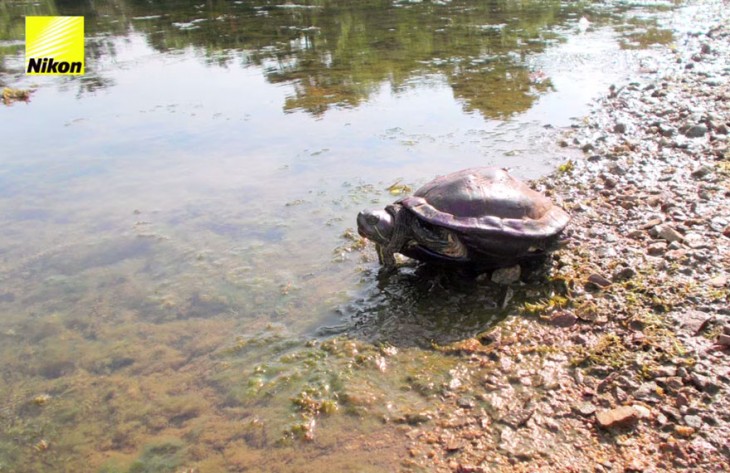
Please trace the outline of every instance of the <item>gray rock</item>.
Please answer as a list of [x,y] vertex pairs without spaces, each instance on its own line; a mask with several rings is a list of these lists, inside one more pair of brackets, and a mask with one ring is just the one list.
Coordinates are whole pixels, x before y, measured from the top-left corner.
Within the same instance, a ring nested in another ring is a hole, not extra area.
[[637,274],[635,270],[631,267],[628,267],[617,270],[612,277],[613,282],[619,282],[628,280],[632,278]]
[[640,385],[638,389],[634,392],[634,397],[639,400],[647,402],[656,402],[659,398],[658,389],[659,389],[658,385],[654,382],[647,382]]
[[513,428],[516,429],[525,425],[532,416],[534,412],[534,408],[527,408],[523,409],[519,409],[508,413],[498,420],[501,422],[508,425]]
[[694,310],[689,310],[685,312],[675,312],[671,314],[671,317],[678,322],[681,328],[695,336],[699,334],[713,318],[713,316],[705,312]]
[[699,416],[695,415],[686,415],[685,417],[684,415],[684,420],[685,424],[689,426],[699,430],[702,427],[703,423],[702,419]]
[[672,226],[665,224],[666,225],[661,225],[655,228],[657,232],[657,236],[669,242],[678,241],[683,240],[683,236],[676,230]]
[[588,282],[593,284],[601,288],[605,288],[611,285],[611,281],[600,274],[594,273],[588,276]]
[[576,407],[575,410],[582,415],[586,417],[587,417],[595,413],[597,409],[596,406],[589,402],[584,402]]
[[649,255],[654,256],[659,256],[663,254],[666,250],[667,246],[666,242],[655,242],[648,247],[647,252]]
[[701,124],[697,125],[691,126],[683,133],[689,138],[699,138],[704,136],[708,131],[706,126]]
[[475,402],[472,398],[466,397],[459,397],[456,402],[459,407],[467,409],[470,409],[476,406]]
[[683,387],[682,377],[674,376],[666,379],[665,383],[667,388],[671,389],[676,391],[677,390]]
[[519,280],[521,273],[521,269],[519,265],[515,265],[510,267],[505,268],[501,268],[494,271],[491,276],[491,281],[497,284],[508,285],[513,283]]
[[668,125],[663,124],[659,126],[659,130],[662,136],[668,138],[669,138],[675,135],[677,131],[676,128],[672,127]]
[[709,175],[713,172],[713,170],[710,166],[703,165],[698,168],[691,173],[691,176],[697,179],[700,179],[705,177]]
[[650,371],[652,377],[656,378],[661,377],[667,378],[668,377],[675,377],[678,369],[674,366],[668,365],[666,366],[659,366],[655,368]]
[[692,383],[699,389],[704,392],[711,394],[716,394],[719,390],[719,385],[714,382],[707,376],[702,375],[698,373],[692,373],[690,376]]

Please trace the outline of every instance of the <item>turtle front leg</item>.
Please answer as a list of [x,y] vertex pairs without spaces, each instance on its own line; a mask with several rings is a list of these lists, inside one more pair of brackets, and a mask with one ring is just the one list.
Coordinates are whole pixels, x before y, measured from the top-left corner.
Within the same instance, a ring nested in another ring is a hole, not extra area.
[[396,261],[393,252],[389,251],[380,244],[376,244],[376,249],[378,256],[379,262],[383,267],[383,269],[390,271],[394,269],[396,265]]
[[411,227],[413,223],[413,218],[410,212],[398,206],[394,214],[393,229],[387,245],[383,245],[379,252],[382,266],[386,271],[393,271],[396,267],[395,253],[400,251],[404,247],[411,237],[412,233]]

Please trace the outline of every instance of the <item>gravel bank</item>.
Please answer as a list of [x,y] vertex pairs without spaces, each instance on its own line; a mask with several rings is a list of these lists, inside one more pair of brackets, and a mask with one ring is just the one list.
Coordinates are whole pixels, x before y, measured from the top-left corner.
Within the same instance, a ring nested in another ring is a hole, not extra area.
[[693,5],[694,23],[678,27],[675,46],[658,52],[629,83],[614,85],[598,102],[592,114],[561,137],[561,144],[584,154],[537,184],[573,214],[571,246],[557,253],[549,284],[516,283],[506,290],[517,306],[515,317],[486,334],[441,349],[459,357],[460,365],[444,392],[441,407],[420,417],[428,420],[410,428],[411,448],[402,468],[407,471],[491,472],[495,471],[673,471],[688,468],[692,471],[730,471],[730,287],[730,155],[727,148],[730,125],[730,11],[728,2],[703,2]]

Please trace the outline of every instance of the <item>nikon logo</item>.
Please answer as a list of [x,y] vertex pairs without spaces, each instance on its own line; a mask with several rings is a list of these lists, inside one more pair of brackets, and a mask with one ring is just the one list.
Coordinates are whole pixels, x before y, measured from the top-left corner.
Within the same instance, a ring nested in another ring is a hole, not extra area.
[[84,17],[26,17],[26,75],[83,75],[85,70],[84,57]]
[[71,63],[65,61],[57,62],[52,58],[44,58],[42,59],[30,58],[27,69],[27,74],[82,74],[83,63],[79,61]]

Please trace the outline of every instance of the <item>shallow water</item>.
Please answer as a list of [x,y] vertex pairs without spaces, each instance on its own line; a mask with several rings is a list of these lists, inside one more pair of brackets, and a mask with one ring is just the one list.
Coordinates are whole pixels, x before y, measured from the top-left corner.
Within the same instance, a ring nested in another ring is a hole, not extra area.
[[[455,361],[430,347],[475,335],[503,318],[503,290],[475,280],[408,264],[391,280],[378,278],[375,254],[356,237],[354,217],[364,207],[381,207],[395,198],[387,188],[397,182],[416,188],[436,175],[483,164],[507,167],[523,179],[545,175],[569,157],[555,145],[555,131],[588,112],[589,99],[650,62],[651,48],[672,42],[671,32],[663,26],[676,8],[671,3],[613,4],[490,1],[396,2],[388,1],[307,3],[151,1],[88,2],[83,8],[49,0],[0,5],[0,84],[34,89],[30,102],[0,106],[0,282],[0,423],[0,471],[391,471],[404,454],[401,424],[416,422],[444,383],[458,382]],[[23,19],[23,15],[86,15],[87,75],[81,78],[32,78],[23,76]]]

